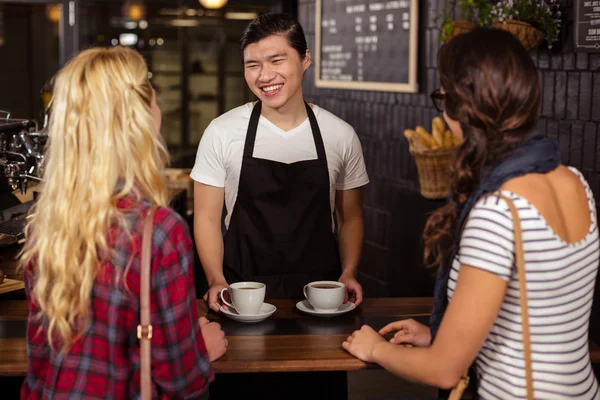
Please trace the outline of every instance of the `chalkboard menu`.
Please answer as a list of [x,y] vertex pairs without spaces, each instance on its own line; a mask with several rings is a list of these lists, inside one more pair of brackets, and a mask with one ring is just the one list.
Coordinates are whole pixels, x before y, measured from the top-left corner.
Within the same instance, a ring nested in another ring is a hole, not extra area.
[[600,52],[600,0],[578,0],[574,2],[575,4],[575,45],[576,51],[583,52]]
[[316,77],[315,86],[323,88],[328,88],[406,92],[417,92],[418,0],[317,0],[316,9],[316,43],[315,47]]

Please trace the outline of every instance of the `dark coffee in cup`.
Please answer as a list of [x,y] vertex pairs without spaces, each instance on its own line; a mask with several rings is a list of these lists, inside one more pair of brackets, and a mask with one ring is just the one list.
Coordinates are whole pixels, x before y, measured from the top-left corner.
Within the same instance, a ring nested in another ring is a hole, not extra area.
[[340,288],[340,285],[328,284],[315,284],[310,286],[313,288],[324,289],[335,289]]

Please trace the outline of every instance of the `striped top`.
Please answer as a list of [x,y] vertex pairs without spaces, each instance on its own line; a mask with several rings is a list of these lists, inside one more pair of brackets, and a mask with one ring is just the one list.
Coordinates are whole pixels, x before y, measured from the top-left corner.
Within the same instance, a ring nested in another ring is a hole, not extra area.
[[[535,207],[524,198],[509,191],[501,192],[512,199],[518,211],[522,227],[530,322],[534,397],[538,399],[576,398],[581,399],[600,399],[597,380],[591,367],[588,346],[588,327],[600,254],[595,202],[589,186],[579,171],[571,168],[581,179],[586,189],[591,217],[590,230],[584,239],[572,244],[565,242],[555,233]],[[489,197],[478,202],[472,210],[465,225],[458,254],[453,264],[448,285],[448,298],[452,298],[461,264],[479,268],[493,273],[508,282],[507,292],[497,318],[476,359],[479,381],[478,396],[487,399],[526,399],[526,388],[518,275],[514,255],[514,236],[512,216],[505,201],[497,197]]]

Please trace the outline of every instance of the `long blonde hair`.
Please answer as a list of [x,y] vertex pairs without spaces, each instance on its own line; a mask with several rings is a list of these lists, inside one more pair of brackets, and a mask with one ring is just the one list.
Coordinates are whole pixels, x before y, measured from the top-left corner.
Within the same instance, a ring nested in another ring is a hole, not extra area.
[[89,321],[90,297],[99,265],[111,254],[107,239],[108,229],[116,224],[126,228],[125,215],[115,206],[118,199],[134,194],[139,199],[144,198],[157,205],[165,205],[167,201],[167,190],[162,171],[168,159],[167,152],[156,129],[151,109],[153,91],[148,78],[148,69],[141,55],[127,47],[89,49],[78,54],[57,75],[53,95],[53,109],[49,124],[49,138],[44,175],[45,183],[27,229],[27,239],[21,258],[21,266],[33,265],[36,274],[33,296],[41,309],[41,315],[48,323],[48,340],[51,345],[58,340],[63,350],[67,350]]

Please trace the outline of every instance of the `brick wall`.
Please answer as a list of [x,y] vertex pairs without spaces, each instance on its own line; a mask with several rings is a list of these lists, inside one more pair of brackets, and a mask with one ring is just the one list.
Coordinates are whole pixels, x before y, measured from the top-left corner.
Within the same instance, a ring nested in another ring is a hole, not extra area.
[[[443,203],[425,200],[418,194],[418,179],[415,165],[403,136],[403,129],[429,123],[436,114],[427,95],[439,86],[436,68],[439,29],[435,17],[444,5],[444,0],[421,1],[419,44],[419,75],[420,93],[414,94],[318,89],[314,88],[314,68],[310,69],[305,79],[304,91],[307,99],[318,104],[344,119],[354,127],[360,137],[371,181],[365,193],[365,222],[366,234],[364,252],[361,268],[361,278],[368,296],[426,296],[432,293],[431,273],[422,267],[420,237],[427,214]],[[572,14],[570,1],[563,1],[566,24],[562,46],[555,46],[553,55],[547,48],[540,49],[532,55],[539,69],[544,95],[540,128],[550,136],[559,140],[563,162],[581,169],[592,186],[597,198],[600,194],[600,141],[596,140],[600,132],[600,54],[576,54],[572,52]],[[315,0],[299,0],[298,16],[307,34],[310,48],[314,48],[315,24]]]

